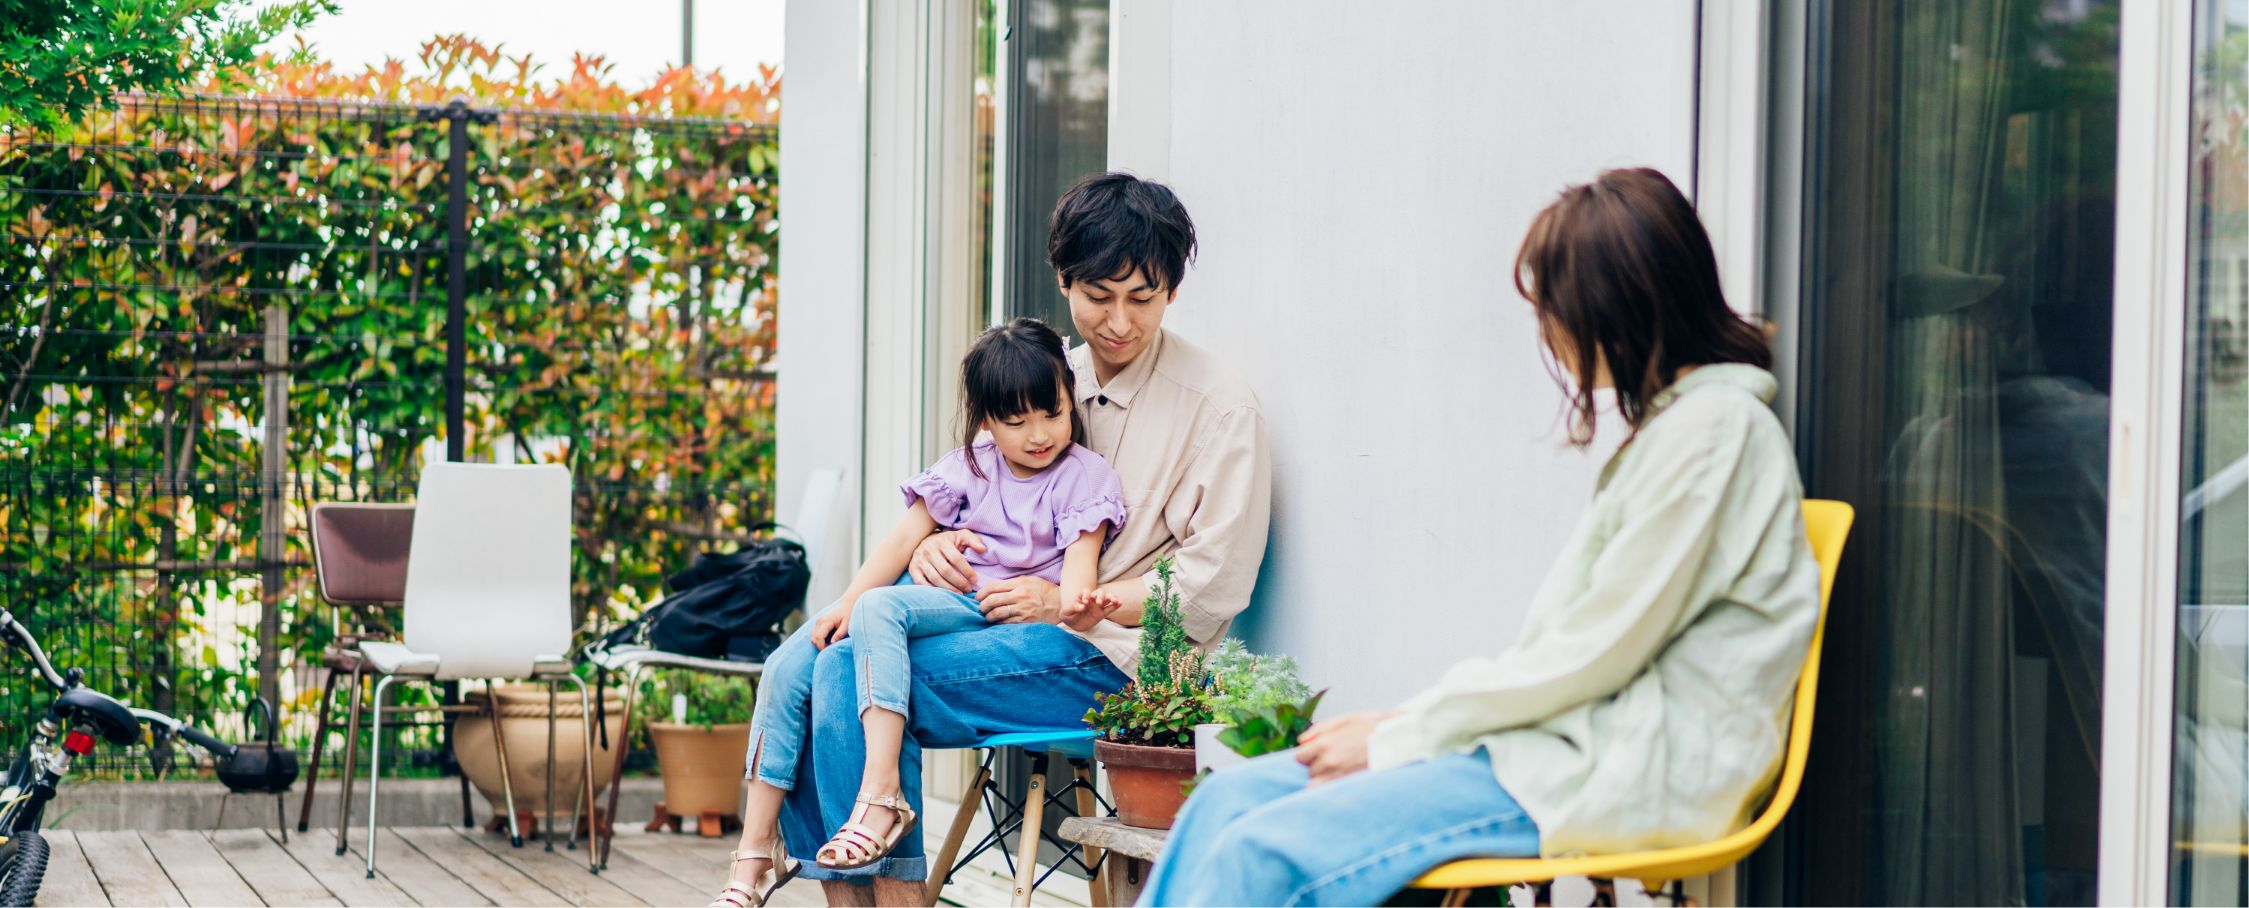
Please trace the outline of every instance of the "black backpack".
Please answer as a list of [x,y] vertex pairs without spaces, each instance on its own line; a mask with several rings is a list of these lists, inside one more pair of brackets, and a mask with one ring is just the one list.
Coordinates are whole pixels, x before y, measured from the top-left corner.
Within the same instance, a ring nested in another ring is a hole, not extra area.
[[761,662],[780,642],[779,624],[792,612],[802,607],[810,576],[803,547],[792,540],[770,537],[746,543],[732,554],[701,553],[690,566],[666,578],[671,594],[637,619],[612,631],[603,641],[608,645],[635,644],[692,657]]

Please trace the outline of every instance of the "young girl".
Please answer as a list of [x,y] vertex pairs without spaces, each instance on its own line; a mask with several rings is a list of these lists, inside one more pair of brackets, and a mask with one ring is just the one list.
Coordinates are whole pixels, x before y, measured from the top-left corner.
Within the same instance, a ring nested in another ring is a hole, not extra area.
[[804,742],[815,651],[853,637],[866,753],[857,810],[815,857],[822,866],[841,870],[865,867],[882,859],[914,828],[917,817],[900,796],[898,757],[907,719],[909,684],[908,639],[984,626],[987,622],[975,597],[917,585],[902,576],[914,547],[937,529],[968,529],[986,539],[986,550],[966,553],[982,582],[1034,574],[1059,585],[1064,623],[1083,632],[1112,614],[1122,604],[1097,592],[1096,570],[1102,546],[1126,518],[1120,479],[1103,459],[1078,443],[1084,436],[1063,340],[1043,322],[1024,317],[984,332],[962,362],[965,444],[900,486],[909,509],[874,548],[840,599],[782,644],[767,660],[761,700],[753,719],[743,831],[729,884],[713,908],[758,908],[798,870],[781,850],[776,825],[784,794],[794,783]]

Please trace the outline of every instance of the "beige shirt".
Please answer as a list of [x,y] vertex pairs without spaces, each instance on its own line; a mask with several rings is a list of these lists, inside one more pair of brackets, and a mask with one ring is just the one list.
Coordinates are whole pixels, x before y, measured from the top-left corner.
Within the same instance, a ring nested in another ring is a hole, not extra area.
[[1747,365],[1702,366],[1661,393],[1637,438],[1611,460],[1589,510],[1533,601],[1519,641],[1498,656],[1461,662],[1376,728],[1369,742],[1369,766],[1376,769],[1482,747],[1489,752],[1496,778],[1538,826],[1543,854],[1604,853],[1687,845],[1715,840],[1743,826],[1769,789],[1783,755],[1793,693],[1819,613],[1819,571],[1806,538],[1793,446],[1767,405],[1777,386],[1770,374]]
[[[1191,639],[1207,648],[1225,637],[1233,619],[1248,605],[1267,542],[1271,501],[1271,462],[1267,431],[1256,399],[1248,385],[1207,352],[1164,330],[1150,347],[1105,386],[1097,381],[1089,349],[1081,344],[1068,354],[1076,376],[1076,395],[1090,436],[1088,443],[1121,477],[1128,509],[1126,523],[1105,549],[1100,562],[1100,583],[1142,574],[1153,589],[1155,562],[1166,554],[1174,556],[1174,587],[1180,595],[1185,627]],[[1129,676],[1136,675],[1141,629],[1104,621],[1082,635]]]

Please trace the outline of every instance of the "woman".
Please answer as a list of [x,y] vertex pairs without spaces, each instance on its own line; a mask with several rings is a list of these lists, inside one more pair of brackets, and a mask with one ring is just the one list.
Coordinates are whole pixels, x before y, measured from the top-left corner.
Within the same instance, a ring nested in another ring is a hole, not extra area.
[[1533,305],[1559,379],[1567,372],[1574,444],[1590,444],[1597,424],[1596,389],[1611,388],[1628,439],[1604,469],[1593,503],[1531,604],[1523,636],[1500,656],[1468,660],[1393,711],[1346,715],[1315,725],[1294,752],[1262,758],[1205,780],[1185,807],[1142,898],[1146,905],[1377,904],[1430,868],[1458,858],[1615,852],[1706,842],[1739,828],[1764,799],[1783,755],[1791,696],[1818,614],[1818,570],[1805,538],[1792,445],[1767,405],[1776,388],[1765,338],[1725,304],[1710,243],[1687,200],[1654,170],[1615,170],[1568,190],[1535,218],[1516,261],[1516,286]]

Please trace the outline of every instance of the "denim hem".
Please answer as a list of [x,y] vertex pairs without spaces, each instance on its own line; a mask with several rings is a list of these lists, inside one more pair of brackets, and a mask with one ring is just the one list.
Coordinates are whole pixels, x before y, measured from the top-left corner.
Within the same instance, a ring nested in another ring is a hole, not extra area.
[[907,882],[926,881],[928,874],[926,857],[903,858],[892,856],[868,867],[849,870],[838,870],[825,867],[811,861],[802,862],[798,877],[823,882],[837,881],[846,882],[870,881],[875,878],[887,878]]
[[872,708],[880,708],[894,713],[910,721],[912,717],[910,711],[904,704],[885,702],[881,698],[861,697],[858,703],[858,715],[863,717],[865,712]]
[[794,791],[794,779],[784,780],[766,776],[753,771],[745,771],[744,781],[756,781],[761,782],[785,793],[790,793]]

